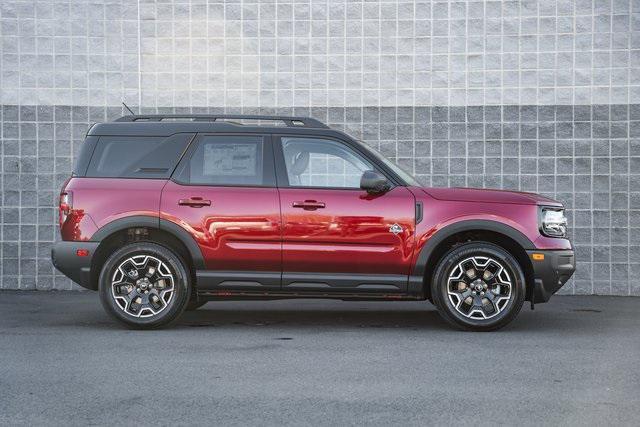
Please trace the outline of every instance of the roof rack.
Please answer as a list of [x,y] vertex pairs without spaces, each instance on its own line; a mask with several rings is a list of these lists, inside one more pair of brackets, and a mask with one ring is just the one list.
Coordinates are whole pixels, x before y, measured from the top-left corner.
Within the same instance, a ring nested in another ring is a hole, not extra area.
[[153,114],[149,115],[126,115],[114,120],[116,122],[160,122],[164,120],[169,121],[178,121],[182,120],[189,121],[208,121],[213,122],[219,120],[235,119],[254,120],[281,121],[288,127],[326,128],[329,128],[325,124],[313,118],[307,117],[279,116],[257,115],[232,115],[227,114],[221,115],[195,114]]

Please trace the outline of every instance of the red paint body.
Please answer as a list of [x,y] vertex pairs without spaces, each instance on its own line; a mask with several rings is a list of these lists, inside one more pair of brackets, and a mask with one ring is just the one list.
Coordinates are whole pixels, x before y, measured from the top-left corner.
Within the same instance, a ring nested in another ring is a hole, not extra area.
[[[188,230],[198,244],[203,255],[208,270],[220,270],[281,271],[281,222],[277,188],[262,188],[185,186],[169,181],[163,191],[159,214],[164,219],[171,221]],[[193,198],[200,197],[211,202],[211,206],[195,207],[179,205],[179,200]]]
[[521,232],[539,249],[571,249],[571,242],[567,239],[550,238],[540,234],[538,227],[538,203],[548,206],[562,206],[559,203],[535,194],[496,190],[469,189],[463,188],[426,188],[410,187],[411,191],[416,195],[416,200],[424,202],[424,219],[417,227],[416,234],[417,238],[416,251],[419,252],[433,234],[446,227],[459,221],[470,220],[487,220],[499,222],[509,226]]
[[[283,272],[332,272],[339,273],[408,275],[414,244],[414,224],[415,200],[413,195],[406,187],[397,187],[386,194],[372,196],[361,190],[306,189],[294,188],[279,189],[280,194],[283,226]],[[324,203],[325,207],[314,210],[293,207],[294,202],[312,200]],[[393,223],[402,226],[403,231],[397,235],[388,231]]]
[[137,215],[158,217],[159,212],[161,191],[167,181],[154,179],[85,178],[87,177],[70,179],[63,190],[73,193],[73,209],[66,222],[60,225],[62,240],[69,241],[90,240],[92,235],[99,229],[109,223],[118,219]]
[[[459,221],[474,219],[496,221],[520,231],[539,249],[571,249],[569,240],[542,236],[538,229],[538,204],[560,205],[553,201],[534,194],[492,190],[397,187],[382,195],[372,196],[361,190],[184,186],[168,180],[146,179],[71,178],[64,190],[73,193],[73,208],[61,226],[62,239],[66,241],[90,241],[95,232],[116,219],[137,215],[162,218],[177,224],[191,234],[200,248],[208,270],[244,270],[274,272],[317,272],[367,274],[410,275],[416,262],[417,255],[432,236],[445,227]],[[210,200],[210,206],[195,207],[180,204],[184,199]],[[415,201],[424,203],[424,215],[420,224],[415,224]],[[307,209],[293,206],[295,202],[324,202],[324,207]],[[390,233],[390,226],[399,224],[403,230],[398,234]]]

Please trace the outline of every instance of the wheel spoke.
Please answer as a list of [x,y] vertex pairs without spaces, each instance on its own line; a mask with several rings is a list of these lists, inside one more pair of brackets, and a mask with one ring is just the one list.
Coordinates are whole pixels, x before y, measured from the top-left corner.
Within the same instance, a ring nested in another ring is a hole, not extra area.
[[487,292],[484,296],[487,302],[483,304],[482,308],[484,313],[487,315],[490,315],[498,311],[498,308],[495,302],[495,298],[492,292]]
[[460,294],[463,300],[465,299],[472,294],[472,291],[470,289],[466,289],[465,291]]
[[482,297],[479,295],[474,295],[473,300],[473,308],[482,308]]
[[131,288],[133,289],[127,294],[127,300],[129,301],[133,301],[133,300],[138,294],[137,290],[135,288]]
[[459,307],[466,303],[465,302],[465,301],[470,295],[471,297],[472,291],[468,288],[462,292],[460,292],[456,293],[459,299],[455,307]]
[[486,292],[484,296],[490,301],[491,301],[492,303],[495,298],[495,294],[490,290]]

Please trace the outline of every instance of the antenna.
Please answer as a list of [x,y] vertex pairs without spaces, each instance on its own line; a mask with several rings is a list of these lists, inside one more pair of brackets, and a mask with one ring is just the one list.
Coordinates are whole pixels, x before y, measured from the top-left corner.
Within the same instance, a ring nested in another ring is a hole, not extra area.
[[132,115],[136,115],[135,114],[123,101],[122,104]]

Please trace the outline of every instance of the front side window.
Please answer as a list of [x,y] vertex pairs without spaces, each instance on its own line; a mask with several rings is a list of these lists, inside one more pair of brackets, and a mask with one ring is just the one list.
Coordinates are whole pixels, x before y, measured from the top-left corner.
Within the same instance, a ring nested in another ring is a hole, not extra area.
[[371,163],[349,147],[336,141],[325,139],[297,137],[282,137],[281,142],[289,185],[293,187],[360,188],[360,179],[365,171],[374,169]]
[[198,142],[195,150],[177,173],[178,181],[191,184],[219,186],[231,185],[264,186],[263,159],[264,141],[262,136],[237,136],[213,135],[211,136],[203,136]]

